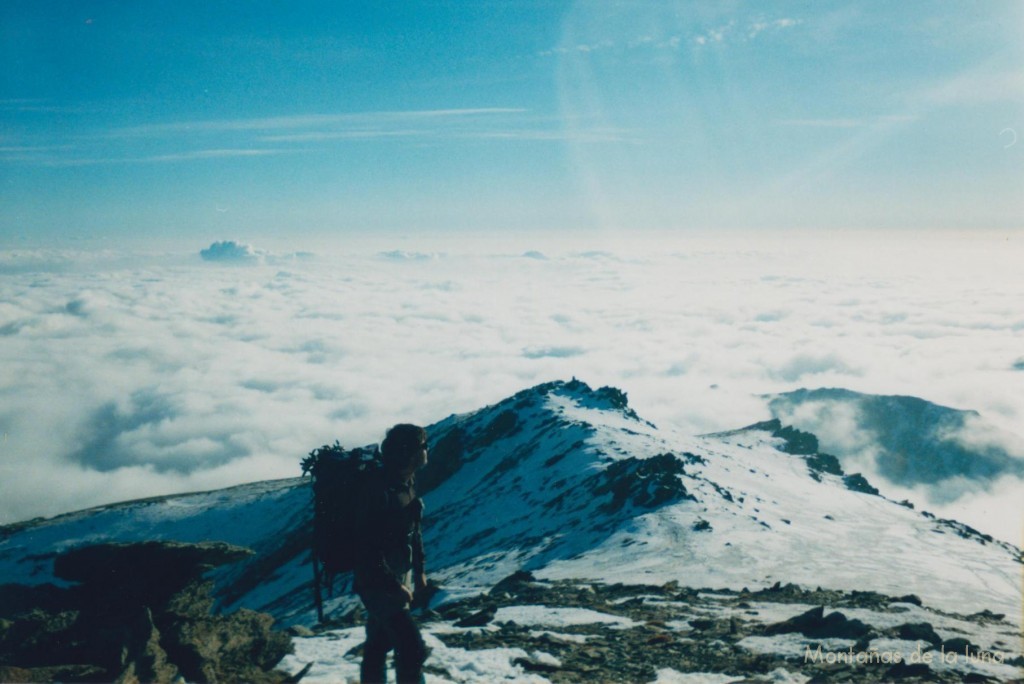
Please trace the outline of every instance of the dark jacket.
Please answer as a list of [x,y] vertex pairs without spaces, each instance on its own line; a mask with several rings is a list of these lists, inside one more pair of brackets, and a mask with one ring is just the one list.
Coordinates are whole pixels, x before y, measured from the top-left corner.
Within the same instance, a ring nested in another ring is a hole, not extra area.
[[413,480],[403,481],[389,471],[383,470],[368,478],[360,494],[359,509],[363,518],[359,527],[362,531],[356,559],[354,589],[361,594],[372,591],[401,592],[401,585],[410,586],[410,570],[422,574],[425,560],[421,533],[422,501],[416,495]]

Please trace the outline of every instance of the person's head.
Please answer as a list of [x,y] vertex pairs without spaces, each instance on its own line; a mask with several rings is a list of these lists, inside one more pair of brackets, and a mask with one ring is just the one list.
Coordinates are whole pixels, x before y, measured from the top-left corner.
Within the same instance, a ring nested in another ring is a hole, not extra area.
[[389,429],[381,446],[381,456],[386,467],[398,473],[405,475],[410,475],[427,463],[427,432],[421,427],[410,424],[398,424]]

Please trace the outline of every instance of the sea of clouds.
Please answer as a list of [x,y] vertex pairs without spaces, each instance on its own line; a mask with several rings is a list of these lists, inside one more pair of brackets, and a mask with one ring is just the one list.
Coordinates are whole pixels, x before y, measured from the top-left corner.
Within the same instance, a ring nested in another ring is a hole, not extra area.
[[[375,442],[395,422],[431,423],[453,413],[471,411],[539,382],[577,377],[596,387],[607,384],[622,388],[642,418],[698,433],[735,428],[769,417],[762,395],[806,387],[843,387],[867,393],[912,395],[957,408],[972,409],[1010,434],[1024,435],[1024,280],[1018,276],[1024,248],[1018,238],[954,234],[898,237],[859,234],[822,238],[741,236],[592,242],[585,247],[536,239],[527,245],[417,242],[276,252],[229,239],[168,252],[0,250],[0,494],[0,524],[121,500],[298,475],[300,458],[312,448],[338,439],[347,446]],[[956,501],[924,506],[1021,544],[1020,478],[985,487],[964,487]],[[835,441],[857,442],[837,424],[830,426]]]

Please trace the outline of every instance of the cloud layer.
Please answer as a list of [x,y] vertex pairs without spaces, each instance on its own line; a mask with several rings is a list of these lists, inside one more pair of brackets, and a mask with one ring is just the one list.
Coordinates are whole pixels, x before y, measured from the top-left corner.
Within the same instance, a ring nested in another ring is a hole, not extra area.
[[[1,523],[118,500],[298,474],[298,460],[312,447],[338,439],[347,445],[377,441],[388,425],[404,421],[427,423],[498,400],[528,385],[574,375],[596,386],[608,384],[624,388],[641,417],[697,433],[734,428],[768,417],[767,407],[754,395],[804,387],[841,386],[868,393],[916,395],[946,405],[974,409],[1002,429],[1024,435],[1024,398],[1019,391],[1021,316],[1020,247],[952,238],[861,238],[762,243],[750,238],[588,244],[584,250],[538,240],[521,248],[458,249],[438,244],[381,244],[358,254],[318,251],[316,258],[262,261],[245,257],[261,251],[236,241],[210,246],[221,255],[241,255],[242,268],[223,268],[192,255],[192,259],[85,254],[0,254],[0,345],[6,365],[0,384],[0,429],[3,435]],[[984,501],[972,499],[972,511],[986,510]],[[853,429],[835,438],[857,440]]]

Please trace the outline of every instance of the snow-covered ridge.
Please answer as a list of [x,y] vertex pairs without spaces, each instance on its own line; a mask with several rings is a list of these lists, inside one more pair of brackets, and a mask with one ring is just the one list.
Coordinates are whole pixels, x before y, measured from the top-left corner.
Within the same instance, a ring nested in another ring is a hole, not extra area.
[[[871,590],[895,596],[917,594],[926,604],[963,615],[987,609],[1019,619],[1021,551],[868,492],[837,465],[793,446],[801,436],[764,424],[720,435],[691,436],[645,422],[629,408],[624,392],[611,388],[593,389],[575,380],[539,385],[475,412],[451,416],[429,427],[432,461],[418,479],[427,504],[425,528],[429,570],[451,599],[472,595],[519,569],[532,571],[538,578],[657,584],[674,581],[683,586],[759,589],[779,582],[830,589]],[[0,575],[7,581],[36,584],[52,581],[52,555],[71,547],[108,540],[176,539],[183,541],[220,540],[253,548],[256,558],[216,572],[222,609],[245,606],[270,612],[286,622],[313,622],[308,551],[310,496],[307,479],[295,478],[208,492],[131,502],[0,528]],[[340,609],[352,600],[343,593],[327,604]]]

